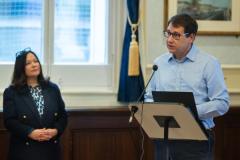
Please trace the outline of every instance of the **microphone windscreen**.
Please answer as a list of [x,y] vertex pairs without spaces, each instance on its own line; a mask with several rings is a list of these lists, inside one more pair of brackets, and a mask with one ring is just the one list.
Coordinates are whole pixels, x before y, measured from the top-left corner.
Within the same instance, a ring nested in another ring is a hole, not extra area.
[[154,64],[152,68],[154,72],[155,71],[158,69],[158,66]]

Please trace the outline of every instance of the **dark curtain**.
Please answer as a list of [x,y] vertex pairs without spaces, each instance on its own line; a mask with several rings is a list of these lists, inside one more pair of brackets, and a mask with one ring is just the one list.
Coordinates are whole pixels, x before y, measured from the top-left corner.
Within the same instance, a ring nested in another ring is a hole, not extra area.
[[[136,102],[141,94],[144,88],[144,82],[141,68],[141,64],[140,67],[140,75],[138,76],[128,76],[128,67],[129,53],[129,49],[131,38],[131,29],[130,25],[127,20],[124,41],[123,45],[122,56],[121,64],[120,77],[118,95],[118,101],[121,102]],[[133,23],[137,23],[138,20],[139,0],[127,0],[128,12],[130,18],[132,22]],[[138,37],[138,30],[136,32],[136,36]],[[139,39],[137,37],[137,42],[138,40]],[[143,98],[142,96],[141,99]]]

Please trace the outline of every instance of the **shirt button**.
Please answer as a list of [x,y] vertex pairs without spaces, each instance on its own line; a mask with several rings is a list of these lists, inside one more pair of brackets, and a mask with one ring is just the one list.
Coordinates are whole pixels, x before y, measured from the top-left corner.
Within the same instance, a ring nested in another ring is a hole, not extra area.
[[24,143],[28,146],[29,146],[29,142]]
[[26,119],[27,118],[26,115],[23,115],[23,118]]
[[55,140],[54,139],[54,143],[57,143],[59,141]]
[[54,113],[54,116],[57,116],[58,114],[59,113]]

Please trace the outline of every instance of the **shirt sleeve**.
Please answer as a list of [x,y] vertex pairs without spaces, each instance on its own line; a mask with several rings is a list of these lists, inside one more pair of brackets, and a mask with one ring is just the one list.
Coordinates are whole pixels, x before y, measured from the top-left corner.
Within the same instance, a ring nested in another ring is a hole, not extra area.
[[227,88],[224,81],[224,76],[219,62],[215,59],[208,61],[204,70],[204,79],[207,87],[208,99],[207,101],[201,104],[197,105],[197,109],[198,113],[200,119],[206,119],[216,117],[224,114],[228,111],[229,107],[229,97],[228,93]]

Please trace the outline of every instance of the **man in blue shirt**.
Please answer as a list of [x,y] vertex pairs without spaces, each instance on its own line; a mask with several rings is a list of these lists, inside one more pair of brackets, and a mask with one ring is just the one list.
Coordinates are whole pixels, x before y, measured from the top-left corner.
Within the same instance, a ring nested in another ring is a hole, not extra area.
[[[187,140],[173,141],[170,142],[170,153],[173,160],[213,160],[213,145],[214,139],[212,129],[214,126],[213,118],[225,114],[229,108],[229,95],[224,80],[223,71],[222,73],[221,67],[217,59],[211,55],[210,55],[199,50],[193,43],[196,37],[198,26],[197,22],[193,18],[186,14],[179,14],[172,17],[168,22],[167,30],[163,32],[163,33],[166,38],[166,45],[169,52],[166,53],[158,57],[154,62],[159,68],[156,72],[147,89],[145,96],[145,102],[153,102],[152,91],[182,91],[193,92],[199,117],[206,129],[209,135],[209,141],[191,141]],[[158,146],[156,157],[158,159],[165,157],[160,151],[164,142],[158,141],[154,143]]]

